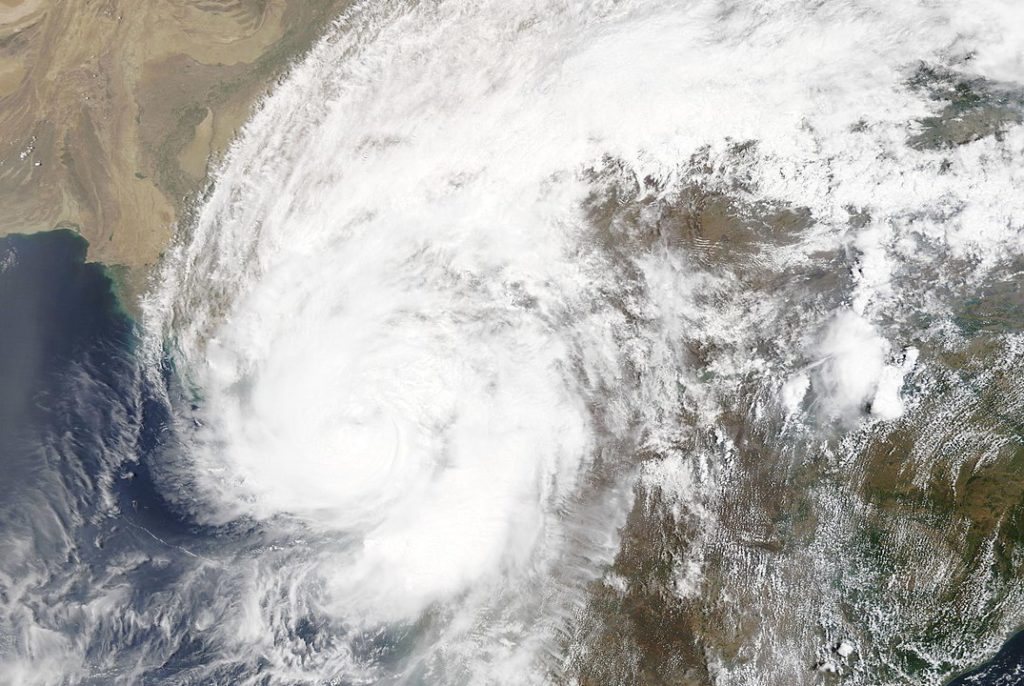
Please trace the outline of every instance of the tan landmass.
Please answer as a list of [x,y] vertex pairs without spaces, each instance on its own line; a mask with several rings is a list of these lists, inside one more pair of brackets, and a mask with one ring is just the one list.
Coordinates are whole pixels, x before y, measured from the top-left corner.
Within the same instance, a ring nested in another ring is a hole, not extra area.
[[349,0],[0,0],[0,234],[36,232],[61,227],[76,228],[89,242],[89,258],[120,268],[128,293],[137,292],[150,266],[159,259],[189,202],[204,185],[209,166],[223,152],[259,97],[294,58],[305,52]]

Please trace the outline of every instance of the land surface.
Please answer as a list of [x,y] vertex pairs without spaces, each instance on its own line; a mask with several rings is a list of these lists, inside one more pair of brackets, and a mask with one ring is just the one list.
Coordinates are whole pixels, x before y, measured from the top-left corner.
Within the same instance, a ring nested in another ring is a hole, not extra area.
[[[594,583],[577,639],[587,648],[574,673],[581,683],[705,684],[721,665],[740,675],[768,673],[775,656],[793,654],[798,682],[832,684],[854,674],[873,681],[932,681],[958,670],[979,645],[993,644],[1019,625],[1024,549],[1024,390],[1005,338],[1024,327],[1019,279],[1024,265],[1014,265],[1006,278],[993,280],[975,300],[947,297],[964,305],[954,322],[964,345],[930,350],[919,325],[908,320],[899,339],[917,342],[928,359],[932,397],[896,428],[878,427],[845,446],[828,435],[812,443],[791,443],[779,418],[754,422],[758,379],[739,381],[720,401],[723,409],[711,432],[706,426],[679,437],[679,453],[713,455],[726,437],[732,453],[712,492],[690,509],[641,484],[610,579]],[[0,0],[0,234],[70,227],[89,240],[89,258],[118,268],[130,305],[217,161],[264,92],[342,10],[347,0]],[[753,300],[785,297],[833,311],[850,288],[850,267],[838,257],[793,273],[771,274],[759,252],[780,248],[814,219],[802,208],[741,208],[723,194],[694,189],[660,209],[643,205],[642,192],[611,186],[608,197],[594,197],[591,219],[611,241],[661,242],[682,248],[696,268],[720,271]],[[917,149],[952,150],[1020,122],[1024,95],[922,68],[910,83],[942,104],[907,144]],[[694,369],[726,368],[728,347],[697,328],[688,344]],[[678,570],[689,558],[702,562],[701,587],[681,594]],[[766,351],[777,345],[777,332],[800,329],[780,320],[752,342]],[[917,283],[942,284],[934,273],[911,272]],[[840,657],[836,650],[847,638],[858,652]],[[794,603],[794,589],[816,602]],[[697,416],[679,421],[700,428]],[[948,665],[929,657],[952,656]],[[645,220],[656,216],[654,235]]]
[[5,0],[0,0],[0,234],[38,232],[60,227],[74,229],[89,241],[89,259],[114,267],[130,306],[197,193],[204,188],[209,168],[225,150],[259,98],[296,57],[308,49],[334,17],[339,14],[348,0]]

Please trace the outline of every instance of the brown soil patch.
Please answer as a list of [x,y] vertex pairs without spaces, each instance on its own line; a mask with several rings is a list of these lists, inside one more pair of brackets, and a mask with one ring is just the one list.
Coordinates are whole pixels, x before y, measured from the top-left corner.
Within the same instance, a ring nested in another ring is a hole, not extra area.
[[0,234],[37,232],[61,226],[75,228],[90,242],[90,259],[120,267],[132,296],[168,243],[176,221],[206,181],[208,166],[224,151],[258,99],[291,62],[309,48],[329,21],[340,13],[349,0],[156,0],[147,3],[123,0],[0,0]]

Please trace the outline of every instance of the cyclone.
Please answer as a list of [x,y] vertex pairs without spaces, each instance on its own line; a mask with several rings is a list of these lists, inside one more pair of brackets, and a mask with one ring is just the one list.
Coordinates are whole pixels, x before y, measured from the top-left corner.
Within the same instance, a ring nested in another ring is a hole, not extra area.
[[[27,683],[89,682],[91,665],[104,663],[117,683],[508,683],[575,683],[580,658],[598,660],[579,625],[594,619],[593,588],[628,586],[613,569],[627,517],[655,493],[697,543],[669,559],[671,595],[686,601],[716,588],[715,602],[740,605],[748,582],[708,582],[709,551],[727,537],[717,503],[728,502],[743,460],[729,431],[740,421],[795,465],[817,450],[835,474],[849,465],[862,437],[911,420],[932,400],[939,348],[955,346],[953,301],[1022,258],[1024,16],[1013,2],[798,0],[380,2],[354,4],[259,104],[163,261],[145,299],[133,392],[163,419],[158,434],[146,439],[145,474],[175,525],[139,519],[147,545],[160,542],[160,601],[135,597],[130,589],[141,553],[125,550],[78,574],[95,582],[76,615],[46,619],[51,627],[78,623],[79,639],[55,639],[26,614],[17,623],[30,646],[0,670]],[[707,649],[713,683],[810,683],[802,640],[840,645],[817,665],[844,670],[855,649],[834,562],[824,532],[792,568],[761,562],[754,656],[734,663]],[[953,148],[943,88],[957,78],[1002,103]],[[822,594],[817,606],[772,595],[802,575]],[[856,645],[883,644],[896,629],[878,619]],[[109,482],[143,469],[123,455],[111,461]],[[853,511],[834,500],[818,521],[840,522]],[[726,570],[753,556],[723,544]],[[1005,338],[1002,363],[1019,365],[1018,344]],[[880,683],[858,662],[850,683]],[[679,217],[704,211],[699,237]],[[48,655],[55,673],[27,670],[39,655]],[[920,293],[921,281],[944,285],[933,297]],[[715,216],[743,228],[714,232]]]

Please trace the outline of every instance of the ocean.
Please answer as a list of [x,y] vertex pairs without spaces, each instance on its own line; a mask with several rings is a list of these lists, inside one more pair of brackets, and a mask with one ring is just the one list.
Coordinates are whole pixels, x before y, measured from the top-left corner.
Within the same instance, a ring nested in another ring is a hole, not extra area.
[[[720,686],[944,684],[990,657],[1024,622],[1024,104],[1024,14],[1013,0],[900,2],[868,0],[475,0],[471,3],[376,0],[353,5],[254,111],[154,271],[134,322],[120,309],[101,266],[85,263],[86,245],[69,231],[5,238],[0,246],[3,480],[0,489],[0,684],[224,684],[258,686],[312,684],[714,684]],[[1020,654],[1015,640],[974,680],[993,684],[1015,679]]]

